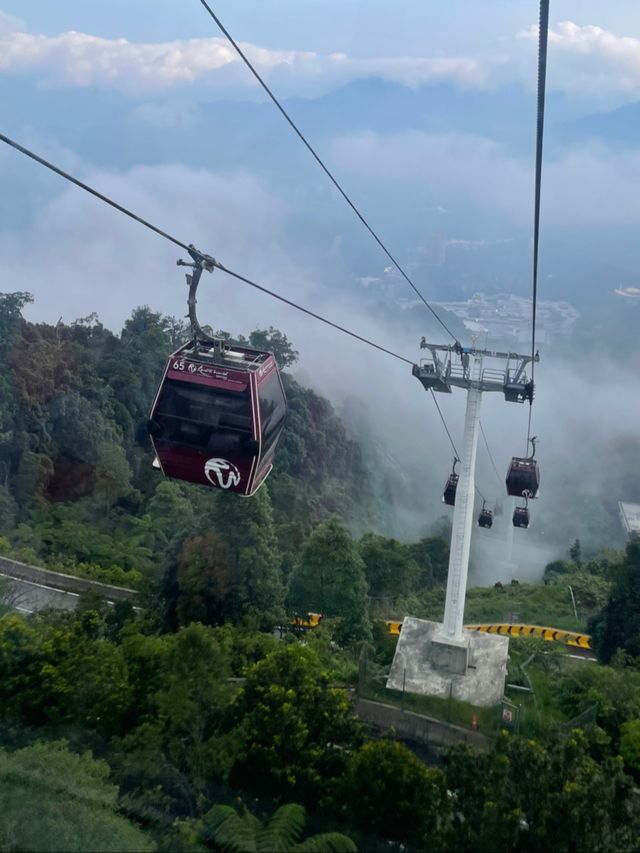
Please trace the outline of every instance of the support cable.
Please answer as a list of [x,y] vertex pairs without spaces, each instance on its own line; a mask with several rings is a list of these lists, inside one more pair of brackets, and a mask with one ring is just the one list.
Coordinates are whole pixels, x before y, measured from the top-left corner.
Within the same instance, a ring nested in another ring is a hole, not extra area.
[[438,322],[453,339],[455,343],[459,343],[456,336],[449,328],[425,298],[399,263],[363,215],[290,116],[238,44],[206,1],[200,0],[202,5],[228,40],[260,85],[332,183],[360,221],[394,266]]
[[[193,245],[187,244],[159,228],[122,205],[52,163],[4,134],[0,133],[0,140],[16,150],[120,212],[182,249],[193,257],[199,257],[203,261],[246,284],[357,340],[413,367],[414,362],[306,308],[228,268],[217,260],[196,250]],[[432,396],[450,442],[458,458],[458,452],[444,417],[432,389]],[[484,501],[482,494],[476,485],[476,490]]]
[[[460,456],[452,437],[447,424],[436,397],[433,388],[429,388],[430,392],[439,415],[455,455],[456,460],[460,460]],[[474,482],[475,490],[482,501],[487,502],[482,492]]]
[[[536,347],[536,321],[539,245],[541,184],[542,172],[543,144],[547,56],[549,17],[549,0],[540,0],[538,52],[537,112],[535,180],[534,217],[533,262],[532,289],[532,316],[531,381],[533,384]],[[531,408],[533,401],[533,395],[530,401],[529,423],[527,433],[527,450],[531,431]]]
[[344,327],[339,325],[304,307],[231,270],[210,256],[206,256],[191,245],[184,243],[78,179],[1,133],[0,140],[35,161],[139,223],[165,239],[180,247],[193,256],[198,256],[223,272],[337,330],[405,363],[413,366],[414,362]]
[[165,232],[83,182],[41,157],[4,134],[0,133],[0,141],[4,142],[18,151],[89,193],[166,239],[188,252],[189,246]]
[[486,449],[494,471],[496,475],[497,479],[501,486],[502,486],[503,481],[499,473],[493,456],[490,449],[481,420],[479,423],[481,434],[483,438]]

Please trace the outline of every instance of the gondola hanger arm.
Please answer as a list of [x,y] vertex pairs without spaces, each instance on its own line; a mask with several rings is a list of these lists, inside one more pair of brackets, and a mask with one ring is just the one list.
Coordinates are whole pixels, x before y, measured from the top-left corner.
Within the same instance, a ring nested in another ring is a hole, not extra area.
[[176,265],[190,267],[193,271],[185,275],[189,289],[187,302],[188,306],[188,316],[195,345],[199,341],[211,343],[216,347],[221,348],[223,344],[222,340],[209,335],[203,330],[198,321],[196,308],[197,304],[196,294],[200,279],[203,271],[213,272],[218,264],[213,257],[197,250],[193,244],[189,244],[188,251],[194,261],[190,262],[179,259]]

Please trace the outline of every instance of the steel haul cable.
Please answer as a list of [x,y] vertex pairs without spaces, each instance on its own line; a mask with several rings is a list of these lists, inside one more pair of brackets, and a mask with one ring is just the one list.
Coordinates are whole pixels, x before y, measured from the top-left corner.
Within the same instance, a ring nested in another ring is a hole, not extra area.
[[[178,246],[191,255],[195,248],[174,237],[92,187],[4,134],[0,133],[1,141],[108,205],[165,239]],[[415,362],[400,355],[300,305],[233,271],[214,259],[208,256],[212,264],[219,270],[329,326],[396,359],[413,366]],[[457,456],[457,451],[444,417],[433,392],[430,391],[450,442]],[[477,487],[478,494],[482,495]]]
[[488,455],[492,465],[494,471],[498,480],[501,486],[503,481],[497,469],[494,458],[491,452],[482,423],[480,420],[479,425],[480,429]]
[[[190,254],[194,251],[193,247],[183,242],[154,225],[90,186],[23,146],[4,134],[0,133],[0,140],[35,161],[139,223],[165,239],[180,247]],[[223,272],[337,330],[405,363],[413,366],[414,362],[318,314],[307,309],[228,268],[213,258],[209,258],[213,265]]]
[[[450,432],[445,419],[434,392],[431,387],[430,391],[435,405],[455,455],[456,460],[460,461],[460,456],[457,449]],[[474,484],[475,490],[482,500],[486,502],[485,498],[478,486]]]
[[397,270],[438,322],[457,344],[457,338],[425,298],[397,260],[391,253],[382,240],[363,215],[290,116],[238,44],[206,1],[200,0],[200,2],[241,58],[260,85],[338,191],[345,201]]
[[[193,247],[174,237],[87,184],[4,134],[0,133],[0,140],[21,153],[127,216],[190,254],[194,251]],[[413,366],[415,362],[400,355],[307,309],[228,268],[214,259],[209,257],[212,264],[223,272],[329,326],[396,359]],[[452,438],[443,415],[434,397],[438,411],[450,441],[457,455]]]
[[[405,271],[361,213],[355,204],[329,169],[251,62],[247,56],[206,0],[199,1],[240,57],[259,84],[358,218],[399,272],[440,324],[457,343],[456,337],[423,296]],[[536,164],[536,183],[534,239],[533,303],[532,338],[532,360],[535,353],[535,332],[539,229],[540,195],[546,66],[549,0],[541,0],[540,13],[540,36],[538,68],[538,98]],[[455,447],[446,423],[432,390],[432,395],[450,441],[455,451]],[[527,439],[527,448],[529,443],[531,419],[531,404],[530,406]],[[486,438],[483,433],[484,440],[494,468],[497,472]],[[533,383],[534,364],[533,359],[531,382]]]
[[[540,0],[538,51],[537,110],[534,214],[533,258],[532,281],[532,314],[531,381],[533,385],[536,347],[536,318],[538,274],[541,186],[542,170],[546,80],[549,17],[549,0]],[[527,456],[531,430],[531,412],[533,401],[531,397],[527,431]]]

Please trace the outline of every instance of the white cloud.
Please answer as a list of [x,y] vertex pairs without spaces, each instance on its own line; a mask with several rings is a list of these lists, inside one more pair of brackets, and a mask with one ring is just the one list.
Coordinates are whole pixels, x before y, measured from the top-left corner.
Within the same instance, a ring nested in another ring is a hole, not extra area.
[[1,11],[0,12],[0,37],[1,37],[22,31],[26,28],[24,22],[18,18]]
[[[32,205],[32,216],[19,227],[0,232],[0,283],[29,279],[28,289],[36,295],[35,315],[51,320],[63,314],[65,322],[96,310],[107,325],[118,327],[134,305],[147,303],[164,312],[183,315],[187,300],[183,273],[175,264],[183,250],[165,241],[76,188],[56,183],[51,194],[40,191],[39,203]],[[74,170],[83,180],[186,243],[193,242],[232,269],[236,269],[278,291],[304,293],[306,276],[280,248],[288,211],[286,205],[269,191],[260,179],[243,172],[222,175],[178,165],[136,167],[123,172],[104,171],[76,161]],[[264,312],[267,299],[218,272],[204,279],[199,300],[203,321],[233,329],[245,326],[243,315],[249,305],[250,324],[260,310]],[[15,163],[0,160],[0,178],[3,184]],[[25,245],[39,247],[26,259]],[[221,299],[227,308],[224,316],[220,308]],[[41,178],[49,188],[48,175]]]
[[[571,93],[595,95],[603,97],[619,94],[631,96],[637,100],[640,84],[640,39],[616,35],[597,26],[589,25],[582,26],[570,21],[562,21],[549,31],[549,74],[553,87]],[[521,39],[537,40],[539,28],[535,25],[517,35]]]
[[[331,156],[342,174],[349,175],[366,185],[373,181],[382,193],[388,191],[388,197],[410,199],[414,193],[427,193],[440,199],[447,208],[458,211],[465,210],[471,216],[497,220],[518,229],[529,228],[532,220],[533,198],[533,159],[513,154],[504,146],[482,137],[461,133],[433,134],[415,131],[384,135],[370,132],[347,135],[335,141]],[[563,230],[581,227],[623,229],[640,226],[640,210],[636,188],[640,182],[640,150],[617,151],[614,158],[605,146],[589,144],[563,151],[545,162],[542,194],[543,226]]]
[[[227,40],[220,38],[206,38],[157,43],[136,43],[123,39],[107,39],[72,31],[51,37],[19,31],[18,22],[7,19],[0,18],[0,74],[35,74],[46,85],[98,86],[114,88],[132,94],[159,92],[176,87],[201,83],[210,88],[229,87],[253,90],[257,84]],[[315,52],[290,50],[273,50],[242,42],[241,47],[259,72],[269,79],[276,78],[284,93],[312,94],[356,78],[377,76],[409,86],[417,86],[431,81],[450,80],[463,87],[481,87],[487,85],[488,71],[486,64],[467,58],[384,57],[367,59],[354,59],[343,53],[320,54]]]

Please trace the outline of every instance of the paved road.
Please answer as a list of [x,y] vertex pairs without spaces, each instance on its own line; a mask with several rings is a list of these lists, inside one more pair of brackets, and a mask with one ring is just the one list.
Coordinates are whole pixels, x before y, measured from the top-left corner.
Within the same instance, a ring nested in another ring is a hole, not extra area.
[[79,597],[77,593],[67,592],[44,585],[25,580],[6,578],[0,585],[0,602],[8,604],[21,612],[30,613],[47,608],[70,610],[75,609]]
[[136,594],[134,590],[58,573],[41,567],[32,566],[12,559],[0,556],[0,604],[5,603],[23,612],[29,613],[48,608],[70,610],[75,609],[80,593],[93,590],[110,601],[135,600]]

